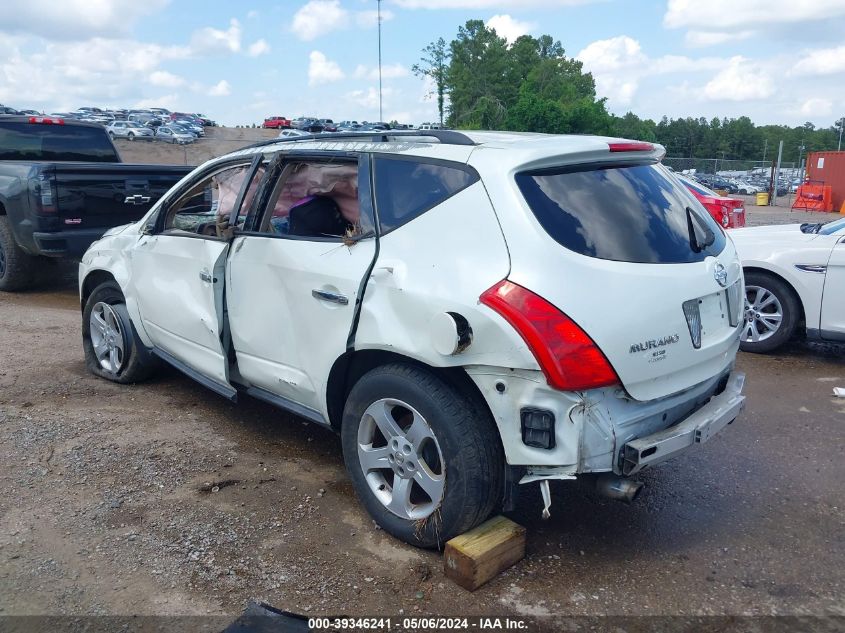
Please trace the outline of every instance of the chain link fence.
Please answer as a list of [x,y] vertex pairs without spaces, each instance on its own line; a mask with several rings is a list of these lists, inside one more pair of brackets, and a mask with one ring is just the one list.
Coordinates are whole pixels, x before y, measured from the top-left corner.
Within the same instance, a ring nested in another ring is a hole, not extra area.
[[[735,160],[712,158],[677,158],[665,157],[662,162],[679,173],[720,175],[726,177],[750,177],[755,176],[769,178],[774,167],[774,162],[745,160]],[[780,177],[791,180],[800,177],[800,169],[796,163],[788,162],[781,162]]]

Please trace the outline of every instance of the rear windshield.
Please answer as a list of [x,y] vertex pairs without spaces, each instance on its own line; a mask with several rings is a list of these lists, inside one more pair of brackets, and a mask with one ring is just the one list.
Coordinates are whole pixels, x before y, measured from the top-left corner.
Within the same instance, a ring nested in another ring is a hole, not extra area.
[[119,157],[110,141],[104,128],[73,125],[62,125],[21,122],[0,122],[0,160],[33,161],[47,161],[120,162]]
[[516,181],[525,199],[545,231],[561,245],[574,252],[595,258],[625,262],[666,264],[698,262],[709,256],[718,255],[725,248],[726,236],[696,199],[660,164],[565,168],[516,174]]

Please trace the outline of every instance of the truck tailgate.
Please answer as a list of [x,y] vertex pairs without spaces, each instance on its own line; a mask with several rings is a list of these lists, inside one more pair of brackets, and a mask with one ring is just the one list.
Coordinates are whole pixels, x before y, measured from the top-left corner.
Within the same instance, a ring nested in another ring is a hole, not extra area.
[[91,163],[57,163],[52,167],[56,199],[58,225],[56,229],[76,228],[80,229],[107,228],[132,222],[141,218],[157,200],[194,168],[187,166],[175,166]]

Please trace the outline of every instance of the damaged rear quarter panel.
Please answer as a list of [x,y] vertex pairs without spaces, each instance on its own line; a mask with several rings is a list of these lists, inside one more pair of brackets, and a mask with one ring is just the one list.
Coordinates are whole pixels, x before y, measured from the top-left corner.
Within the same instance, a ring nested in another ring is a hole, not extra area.
[[[509,271],[509,256],[505,241],[483,184],[477,182],[437,206],[381,238],[379,256],[368,282],[355,339],[355,349],[381,349],[404,355],[436,367],[475,365],[537,369],[537,363],[520,337],[503,319],[478,301],[480,294],[506,277]],[[454,356],[437,353],[432,340],[432,319],[445,312],[456,312],[465,317],[473,331],[472,344]]]

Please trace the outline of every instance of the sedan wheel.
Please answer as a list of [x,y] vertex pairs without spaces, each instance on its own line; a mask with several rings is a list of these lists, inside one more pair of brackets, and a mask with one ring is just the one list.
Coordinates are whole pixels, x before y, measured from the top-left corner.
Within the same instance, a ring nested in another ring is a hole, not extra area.
[[746,340],[754,342],[765,341],[776,333],[780,326],[783,318],[783,308],[775,295],[767,289],[756,286],[746,286],[745,315],[745,328],[743,336]]
[[752,271],[746,274],[745,320],[740,340],[741,350],[752,352],[769,352],[783,344],[792,336],[799,318],[800,307],[793,291],[780,279],[769,274]]

